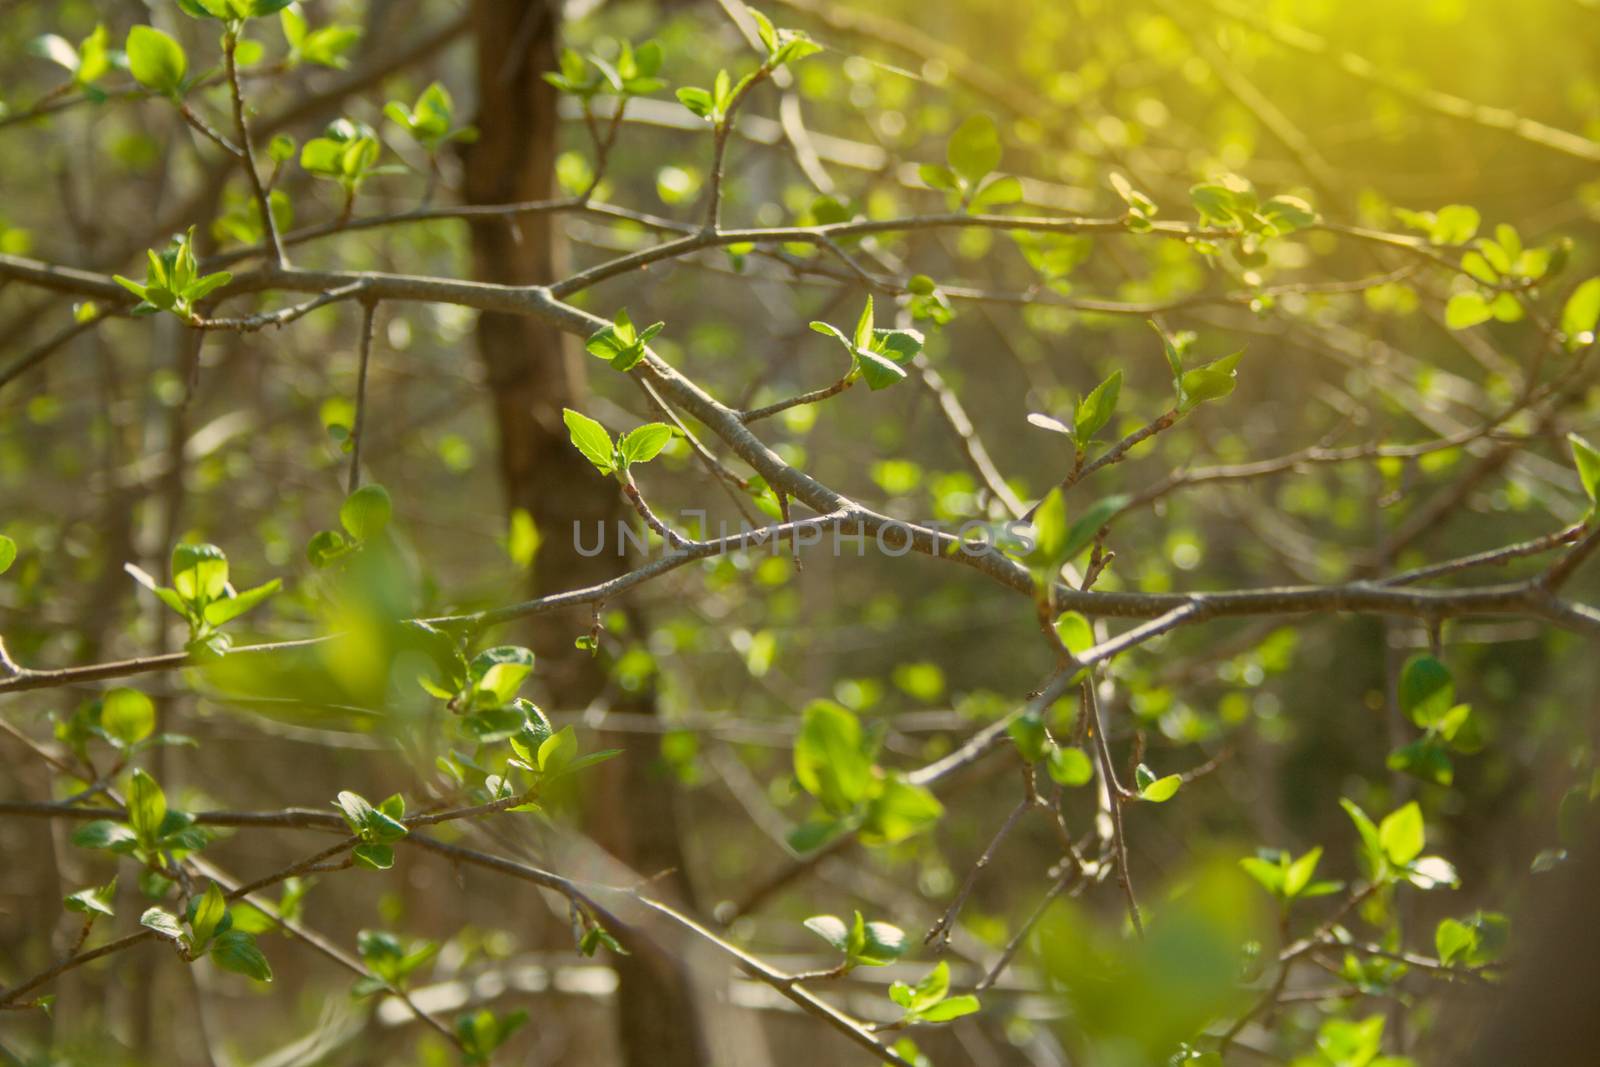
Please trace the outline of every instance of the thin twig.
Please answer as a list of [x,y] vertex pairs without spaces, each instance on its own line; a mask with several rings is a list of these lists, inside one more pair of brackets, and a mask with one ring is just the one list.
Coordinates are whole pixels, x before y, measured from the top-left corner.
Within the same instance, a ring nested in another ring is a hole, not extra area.
[[988,867],[998,849],[1023,815],[1033,807],[1032,797],[1028,797],[1017,804],[1009,814],[968,873],[954,899],[923,937],[924,944],[932,945],[936,940],[948,945],[951,929],[983,870]]
[[351,433],[351,453],[347,489],[347,493],[352,494],[360,487],[362,447],[364,442],[367,417],[367,389],[369,362],[373,340],[377,301],[363,301],[359,346],[359,356],[355,411]]
[[257,203],[263,229],[267,236],[278,269],[287,269],[289,263],[271,206],[269,193],[263,184],[257,168],[246,116],[246,108],[236,62],[238,35],[230,29],[223,36],[224,61],[230,92],[235,128],[240,143],[237,153],[245,170]]

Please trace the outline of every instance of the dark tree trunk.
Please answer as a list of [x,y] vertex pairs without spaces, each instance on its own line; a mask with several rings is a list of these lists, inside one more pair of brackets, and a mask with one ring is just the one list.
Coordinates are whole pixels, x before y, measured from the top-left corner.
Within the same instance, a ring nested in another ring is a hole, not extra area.
[[[543,538],[535,564],[535,592],[551,592],[603,582],[624,570],[627,561],[610,551],[587,558],[575,551],[574,523],[580,524],[589,545],[599,522],[610,531],[625,514],[617,484],[596,474],[570,444],[562,419],[562,407],[584,408],[587,385],[583,354],[559,332],[528,317],[485,313],[478,318],[477,339],[499,437],[501,470],[508,509],[527,509]],[[477,205],[550,198],[554,193],[554,162],[558,149],[557,94],[540,75],[556,68],[560,7],[540,1],[476,0],[472,10],[477,53],[479,139],[465,154],[465,199]],[[607,741],[626,753],[595,771],[589,821],[593,838],[640,877],[677,872],[653,884],[655,891],[687,900],[674,791],[657,770],[659,759],[652,735],[635,733]],[[669,953],[650,951],[648,941],[617,961],[619,1042],[631,1067],[699,1067],[707,1062],[701,1011],[687,967]],[[517,284],[549,282],[559,271],[560,250],[552,216],[474,222],[472,236],[475,276],[482,281]],[[538,675],[548,699],[561,708],[582,708],[606,692],[605,659],[575,650],[574,639],[592,625],[587,611],[537,617],[527,635],[539,659]],[[617,710],[655,713],[654,695],[647,693],[605,695]]]
[[1511,976],[1506,986],[1459,1009],[1442,1034],[1472,1034],[1470,1053],[1454,1060],[1475,1067],[1498,1067],[1511,1064],[1575,1064],[1600,1062],[1600,923],[1595,922],[1595,886],[1600,883],[1600,833],[1592,826],[1587,838],[1556,871],[1534,876],[1525,903],[1512,921]]

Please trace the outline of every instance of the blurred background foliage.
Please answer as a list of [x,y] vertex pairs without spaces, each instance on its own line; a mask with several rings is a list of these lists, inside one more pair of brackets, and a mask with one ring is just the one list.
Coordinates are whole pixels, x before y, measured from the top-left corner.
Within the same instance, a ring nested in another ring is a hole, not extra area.
[[[791,89],[757,94],[730,151],[725,220],[755,227],[944,210],[917,176],[968,114],[991,113],[1031,211],[1120,217],[1113,171],[1156,202],[1158,219],[1192,220],[1188,187],[1231,172],[1346,224],[1404,232],[1409,211],[1465,204],[1567,262],[1539,291],[1543,316],[1600,266],[1600,167],[1499,125],[1526,119],[1600,142],[1597,5],[1579,0],[1173,2],[861,3],[793,0],[769,11],[828,47],[794,69]],[[1419,626],[1352,616],[1207,623],[1116,661],[1111,731],[1120,755],[1140,731],[1157,774],[1209,768],[1168,804],[1129,809],[1130,862],[1153,908],[1167,885],[1197,878],[1193,907],[1129,958],[1111,881],[1048,918],[1041,949],[986,995],[984,1015],[918,1040],[935,1062],[1037,1062],[1148,1062],[1231,1004],[1208,916],[1274,946],[1268,897],[1240,882],[1233,860],[1258,848],[1326,849],[1321,875],[1356,880],[1356,835],[1336,800],[1347,795],[1376,815],[1420,799],[1433,846],[1458,866],[1461,890],[1402,901],[1403,929],[1427,950],[1438,919],[1513,907],[1535,857],[1556,855],[1562,798],[1591,773],[1597,667],[1580,640],[1530,621],[1452,622],[1437,637],[1478,736],[1445,786],[1388,771],[1385,757],[1416,734],[1395,703],[1400,664],[1431,642]],[[1315,444],[1427,441],[1475,424],[1516,395],[1542,341],[1532,320],[1449,330],[1441,311],[1456,281],[1324,230],[1244,256],[1162,240],[959,229],[870,238],[871,252],[960,291],[1020,295],[923,304],[928,360],[959,398],[1017,496],[1036,499],[1072,461],[1067,441],[1027,423],[1029,411],[1059,415],[1114,370],[1124,375],[1112,440],[1165,411],[1168,373],[1144,313],[1102,313],[1080,303],[1163,304],[1197,294],[1244,293],[1159,314],[1207,359],[1244,348],[1237,389],[1097,476],[1093,494],[1138,493],[1174,470],[1282,456]],[[1004,765],[955,782],[937,830],[885,848],[845,848],[746,910],[738,905],[788,860],[780,838],[808,807],[789,770],[800,708],[826,697],[887,728],[884,762],[916,766],[1015,705],[1053,666],[1029,606],[975,573],[825,545],[799,568],[781,551],[707,560],[629,594],[637,618],[610,611],[600,649],[612,686],[589,710],[531,695],[557,718],[598,727],[614,694],[659,687],[653,775],[675,784],[696,900],[740,943],[796,959],[819,948],[798,920],[858,908],[918,933],[939,914],[1016,800]],[[353,407],[358,317],[349,307],[320,311],[283,330],[198,337],[170,318],[111,321],[0,391],[0,529],[24,548],[0,589],[0,625],[13,658],[30,665],[88,663],[170,646],[169,618],[122,573],[129,560],[158,575],[178,539],[219,543],[245,584],[283,577],[284,592],[234,627],[236,638],[311,635],[331,626],[305,542],[338,520]],[[1169,591],[1343,581],[1494,547],[1575,521],[1586,509],[1561,433],[1600,434],[1594,385],[1576,390],[1556,428],[1514,419],[1527,447],[1443,450],[1412,461],[1330,464],[1173,493],[1115,525],[1103,590]],[[540,580],[540,543],[573,536],[506,513],[467,309],[388,303],[378,313],[365,459],[395,500],[395,549],[372,582],[393,614],[427,616],[500,605]],[[138,270],[141,251],[193,222],[208,253],[260,240],[245,184],[160,101],[112,99],[5,126],[0,249],[108,272]],[[431,714],[423,693],[394,691],[377,651],[266,677],[153,680],[164,723],[200,741],[162,755],[162,779],[187,809],[319,806],[342,787],[381,797],[433,774],[427,761],[394,745],[391,719]],[[443,1042],[363,1019],[342,974],[287,944],[269,950],[279,981],[267,994],[215,976],[202,982],[211,1027],[189,1033],[195,990],[166,960],[131,958],[64,983],[55,1020],[0,1016],[0,1030],[52,1063],[274,1063],[445,1062]],[[573,958],[566,920],[481,878],[419,861],[389,876],[335,875],[311,888],[305,907],[340,942],[379,925],[445,942],[430,978],[471,998],[535,1004],[511,1062],[609,1063],[604,968]],[[833,381],[838,353],[807,321],[854,322],[861,286],[806,272],[817,253],[797,246],[785,262],[735,249],[655,265],[580,294],[582,307],[668,323],[657,351],[729,402],[751,407]],[[928,389],[912,383],[883,393],[856,390],[767,422],[767,442],[816,478],[895,516],[952,521],[995,513]],[[428,159],[382,112],[439,79],[471,122],[473,55],[460,36],[325,107],[295,107],[348,75],[311,62],[278,72],[286,42],[271,19],[248,31],[265,49],[246,86],[257,112],[303,143],[339,114],[372,125],[398,170],[361,186],[358,215],[453,201],[462,173],[455,147]],[[60,893],[109,873],[50,826],[0,823],[0,981],[37,972],[60,950]],[[597,195],[676,220],[698,220],[710,138],[667,91],[634,103]],[[64,77],[30,42],[152,22],[212,64],[215,29],[170,4],[3,1],[0,101],[20,114]],[[749,45],[717,5],[572,4],[562,38],[577,50],[615,56],[619,39],[660,41],[668,86],[708,84],[717,66],[751,66]],[[1049,826],[1023,822],[976,885],[950,948],[961,988],[969,987],[1050,888],[1059,847]],[[1256,1044],[1272,1058],[1359,1065],[1364,1035],[1325,1030],[1385,1013],[1391,1052],[1444,1040],[1432,1001],[1410,994],[1374,1005],[1287,1004]],[[470,276],[466,225],[443,221],[353,232],[296,248],[297,266]],[[462,16],[453,2],[307,3],[311,24],[360,27],[347,59],[357,72],[410,50]],[[741,515],[680,440],[639,479],[659,514],[704,509],[710,530]],[[0,290],[5,363],[70,322],[70,306],[13,283]],[[565,218],[562,255],[581,267],[654,239],[628,220]],[[856,1062],[796,1019],[766,1012],[770,1062]],[[336,219],[342,195],[288,163],[279,182],[295,226]],[[655,416],[628,382],[599,368],[589,412],[616,426]],[[570,193],[587,186],[594,155],[569,102],[556,175]],[[6,718],[35,734],[95,691],[10,698]],[[4,739],[0,796],[37,798],[49,788],[25,750]],[[290,846],[242,833],[214,848],[250,869],[293,858]],[[780,139],[779,99],[792,93],[809,132],[810,160]],[[1091,789],[1065,805],[1076,833],[1094,825]],[[1453,117],[1430,92],[1495,110]],[[1342,293],[1293,287],[1392,275]],[[195,105],[222,117],[226,97],[213,87]],[[1042,973],[1071,991],[1032,991]]]

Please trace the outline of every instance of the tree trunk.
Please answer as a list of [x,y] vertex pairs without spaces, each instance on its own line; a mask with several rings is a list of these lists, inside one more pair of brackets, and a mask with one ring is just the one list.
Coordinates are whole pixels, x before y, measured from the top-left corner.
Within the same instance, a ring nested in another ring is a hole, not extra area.
[[[526,509],[543,539],[534,566],[535,594],[596,584],[622,573],[627,561],[611,550],[587,558],[576,551],[575,524],[580,524],[587,545],[602,522],[615,544],[615,523],[626,515],[617,484],[598,475],[571,446],[562,418],[563,407],[583,408],[586,392],[585,356],[562,333],[527,316],[485,313],[478,320],[477,337],[499,438],[499,459],[508,509]],[[465,151],[465,200],[478,205],[550,198],[554,193],[554,163],[558,148],[557,93],[540,76],[557,68],[559,6],[539,0],[475,0],[472,15],[477,54],[479,140]],[[634,733],[606,742],[624,748],[624,755],[591,773],[597,794],[588,814],[592,837],[640,877],[675,872],[651,885],[654,891],[688,900],[673,787],[655,771],[660,759],[652,735]],[[700,1067],[707,1062],[702,1012],[688,968],[674,953],[651,950],[647,942],[616,961],[620,982],[617,999],[619,1042],[629,1067]],[[557,276],[561,258],[552,215],[528,215],[513,219],[474,221],[471,232],[475,275],[479,280],[510,284],[545,283]],[[573,639],[589,630],[592,616],[582,611],[538,616],[527,634],[540,663],[536,674],[554,706],[581,709],[606,692],[605,658],[576,650]],[[606,697],[617,710],[655,713],[654,694],[646,692]]]

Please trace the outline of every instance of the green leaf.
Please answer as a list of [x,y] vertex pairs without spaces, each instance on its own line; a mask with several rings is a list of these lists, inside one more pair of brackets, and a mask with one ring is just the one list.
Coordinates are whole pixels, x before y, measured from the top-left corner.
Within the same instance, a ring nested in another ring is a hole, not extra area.
[[1037,507],[1031,520],[1034,532],[1034,546],[1031,559],[1037,582],[1049,582],[1069,556],[1066,550],[1070,533],[1064,495],[1058,488],[1052,490]]
[[1180,399],[1179,409],[1186,412],[1206,401],[1224,398],[1232,393],[1236,384],[1236,366],[1243,352],[1236,352],[1195,369],[1182,373],[1178,380]]
[[74,74],[74,81],[80,86],[86,87],[91,85],[112,68],[112,57],[107,47],[108,33],[104,24],[97,24],[94,29],[80,44],[77,50],[78,64]]
[[434,152],[457,133],[451,129],[454,107],[452,97],[440,82],[433,82],[422,92],[411,109],[396,101],[391,101],[384,108],[385,115],[404,129],[428,151]]
[[1519,257],[1523,250],[1523,245],[1517,230],[1511,225],[1507,223],[1501,223],[1496,226],[1495,235],[1495,241],[1508,259],[1514,261]]
[[873,337],[874,323],[874,305],[872,296],[869,294],[856,324],[852,342],[852,346],[857,350],[870,348]]
[[985,114],[977,114],[967,118],[952,135],[947,147],[947,161],[952,171],[964,179],[969,187],[976,187],[982,179],[997,168],[1003,155],[997,128],[992,118]]
[[183,296],[184,300],[191,304],[201,300],[215,290],[231,281],[233,276],[230,272],[220,271],[203,276],[184,289]]
[[851,341],[840,330],[828,323],[819,321],[811,321],[809,325],[812,330],[835,339],[853,354],[854,349]]
[[65,897],[64,906],[69,910],[91,916],[97,915],[109,917],[114,916],[114,905],[117,880],[114,876],[109,883],[96,887],[89,887],[75,892]]
[[617,446],[626,465],[646,462],[654,458],[673,438],[675,430],[667,424],[658,422],[645,424],[626,433],[619,440]]
[[403,823],[383,810],[374,807],[362,796],[351,791],[340,791],[334,803],[341,811],[352,831],[368,842],[383,842],[406,836],[407,830]]
[[1460,884],[1459,876],[1453,864],[1439,856],[1424,856],[1409,865],[1404,872],[1404,879],[1414,887],[1426,891],[1442,888],[1458,888]]
[[335,806],[339,808],[351,830],[358,834],[364,832],[369,824],[374,810],[368,801],[359,794],[349,791],[342,791],[336,796]]
[[1477,936],[1474,930],[1468,925],[1453,918],[1445,918],[1436,926],[1435,945],[1439,960],[1447,966],[1468,955],[1476,948]]
[[1576,433],[1569,433],[1568,440],[1571,447],[1575,463],[1583,488],[1591,503],[1590,517],[1600,511],[1600,450],[1596,449]]
[[331,138],[316,138],[307,142],[301,149],[300,160],[302,168],[320,177],[337,178],[342,174],[342,158],[345,145],[341,142]]
[[266,600],[281,588],[281,580],[274,579],[262,585],[213,601],[204,610],[205,621],[212,626],[220,626],[246,613]]
[[197,952],[203,951],[205,947],[220,930],[225,929],[222,925],[228,914],[227,902],[219,885],[214,881],[209,884],[205,893],[191,901],[189,922],[193,936],[192,949]]
[[334,24],[312,30],[291,51],[291,62],[303,61],[335,69],[345,69],[350,65],[346,53],[350,52],[363,35],[360,26]]
[[756,23],[759,38],[770,55],[776,52],[779,46],[777,31],[769,18],[759,11],[751,7],[745,8]]
[[1429,239],[1433,244],[1450,245],[1465,244],[1476,235],[1482,218],[1476,208],[1466,205],[1448,205],[1439,210],[1429,233]]
[[1285,896],[1292,898],[1299,896],[1310,884],[1323,852],[1322,846],[1317,846],[1292,862],[1285,873],[1283,886]]
[[125,748],[145,739],[153,732],[155,724],[155,711],[153,703],[147,695],[137,690],[126,688],[116,688],[107,693],[102,702],[101,727],[108,735]]
[[531,565],[543,540],[529,510],[520,507],[512,510],[509,520],[506,542],[507,553],[513,563],[525,568]]
[[1050,777],[1059,784],[1069,787],[1078,787],[1086,784],[1093,778],[1093,765],[1089,758],[1081,749],[1074,747],[1059,747],[1050,753],[1047,768]]
[[1385,857],[1396,867],[1405,867],[1421,853],[1425,843],[1423,818],[1419,805],[1414,800],[1384,818],[1378,828],[1378,842]]
[[361,487],[347,497],[340,508],[340,522],[347,533],[358,542],[368,542],[378,537],[388,525],[392,516],[392,502],[389,494],[383,486],[373,483]]
[[1181,775],[1173,774],[1158,778],[1147,766],[1140,764],[1136,769],[1135,777],[1139,796],[1144,800],[1155,803],[1163,803],[1172,798],[1179,790],[1182,784]]
[[142,85],[158,93],[175,95],[182,87],[187,68],[187,56],[176,40],[161,31],[147,25],[136,25],[130,29],[126,43],[126,51],[130,73]]
[[851,828],[851,823],[844,819],[824,819],[812,817],[791,831],[786,838],[786,843],[796,854],[806,854],[828,842]]
[[391,845],[383,843],[364,843],[354,847],[353,854],[355,859],[359,865],[376,870],[387,870],[393,867],[394,859],[394,851]]
[[308,24],[306,20],[295,7],[289,6],[280,12],[280,27],[292,53],[299,51],[308,34]]
[[554,732],[547,716],[537,707],[529,704],[525,710],[528,717],[524,726],[512,740],[522,744],[527,751],[523,757],[533,763],[537,750]]
[[159,936],[174,941],[181,941],[183,937],[182,928],[178,918],[158,907],[150,907],[140,917],[140,925],[152,930]]
[[301,149],[300,162],[302,167],[317,177],[338,183],[349,195],[353,195],[371,174],[383,172],[376,166],[381,153],[381,145],[374,130],[364,124],[340,117],[325,128],[323,136],[308,141]]
[[1564,306],[1561,318],[1561,330],[1566,339],[1566,345],[1569,350],[1575,350],[1595,341],[1597,325],[1600,321],[1600,276],[1587,280],[1578,286],[1569,297]]
[[1181,380],[1182,372],[1181,355],[1174,340],[1154,320],[1147,320],[1147,324],[1155,331],[1162,342],[1164,356],[1169,366],[1175,389]]
[[[1451,708],[1432,725],[1433,731],[1446,742],[1455,742],[1455,747],[1462,751],[1474,751],[1481,746],[1476,729],[1470,729],[1462,734],[1462,728],[1473,722],[1471,706],[1466,704],[1460,704]],[[1460,740],[1456,741],[1459,734]]]
[[842,919],[832,915],[817,915],[804,920],[803,925],[823,939],[840,952],[848,953],[851,929]]
[[408,830],[400,818],[393,815],[385,808],[374,808],[368,826],[369,836],[379,842],[390,841],[407,836]]
[[503,1017],[496,1017],[492,1011],[486,1008],[474,1014],[458,1016],[455,1023],[455,1031],[470,1064],[487,1064],[493,1052],[528,1020],[527,1012],[521,1011],[513,1012]]
[[1497,321],[1506,322],[1514,322],[1519,321],[1526,315],[1522,305],[1515,294],[1510,292],[1501,292],[1490,303],[1490,310],[1492,315]]
[[[608,324],[601,327],[589,336],[585,343],[586,350],[597,357],[611,361],[628,352],[636,338],[623,336],[617,324]],[[619,313],[619,318],[627,316],[625,309]]]
[[1128,495],[1119,494],[1100,499],[1072,524],[1068,531],[1062,550],[1061,562],[1071,559],[1093,542],[1107,522],[1129,502]]
[[793,758],[795,775],[801,786],[830,812],[839,815],[850,813],[865,800],[872,781],[872,759],[856,715],[839,705],[819,700],[811,703],[804,711],[801,729],[795,743]]
[[579,747],[575,731],[572,726],[566,726],[545,739],[540,745],[537,755],[537,766],[542,773],[553,775],[559,773],[571,763],[576,755]]
[[1339,1067],[1379,1067],[1373,1061],[1381,1047],[1385,1018],[1380,1013],[1359,1021],[1340,1019],[1330,1019],[1322,1025],[1317,1037],[1317,1045],[1326,1062]]
[[715,104],[712,95],[706,89],[686,86],[678,88],[675,94],[678,100],[689,110],[697,116],[704,119],[711,119]]
[[1261,856],[1243,857],[1239,862],[1241,867],[1245,871],[1273,896],[1281,898],[1285,896],[1284,887],[1287,871],[1283,865]]
[[532,665],[514,664],[495,664],[486,671],[474,692],[474,706],[491,708],[506,707],[517,695],[517,689],[522,688],[523,679],[534,672]]
[[1129,215],[1136,220],[1147,222],[1157,211],[1157,206],[1147,195],[1137,190],[1122,173],[1113,171],[1108,174],[1108,183],[1127,206]]
[[153,778],[141,769],[135,769],[132,773],[127,795],[128,823],[144,844],[154,843],[168,810],[165,794]]
[[946,167],[933,164],[924,164],[918,167],[918,175],[924,183],[931,188],[948,193],[960,193],[960,181],[955,172]]
[[1076,655],[1093,647],[1095,643],[1095,636],[1091,625],[1081,613],[1068,611],[1061,614],[1056,620],[1054,625],[1058,636],[1068,651]]
[[857,367],[871,390],[876,391],[894,385],[907,377],[907,372],[896,363],[880,354],[864,348],[858,348],[854,353]]
[[1445,316],[1447,326],[1452,329],[1465,329],[1486,321],[1494,315],[1489,300],[1478,290],[1468,290],[1452,294],[1446,306]]
[[896,777],[889,777],[869,802],[860,828],[860,840],[867,845],[895,844],[932,828],[943,815],[945,809],[929,790]]
[[11,567],[17,556],[17,549],[16,542],[8,536],[0,535],[0,574],[4,573]]
[[212,18],[230,21],[238,21],[273,14],[288,6],[294,0],[178,0],[178,5],[185,13],[197,18]]
[[1023,198],[1023,187],[1018,177],[1008,176],[994,176],[985,181],[971,200],[969,206],[972,211],[980,212],[986,208],[1021,202]]
[[1225,225],[1237,225],[1240,221],[1241,205],[1234,191],[1223,184],[1213,183],[1202,183],[1191,186],[1190,193],[1191,204],[1204,222],[1213,222]]
[[1505,949],[1509,933],[1509,924],[1502,914],[1477,912],[1465,921],[1452,918],[1442,919],[1435,930],[1435,946],[1440,961],[1447,965],[1477,966],[1497,960]]
[[924,347],[925,340],[922,332],[911,329],[894,329],[874,328],[871,349],[897,363],[906,363],[913,359]]
[[1007,733],[1016,746],[1019,754],[1025,763],[1032,764],[1044,758],[1048,743],[1048,733],[1041,717],[1036,711],[1019,716],[1007,726]]
[[1463,254],[1460,263],[1462,270],[1476,280],[1490,286],[1499,285],[1501,278],[1501,272],[1491,265],[1488,260],[1480,251],[1470,251]]
[[186,602],[202,604],[223,596],[228,583],[229,567],[225,556],[219,547],[209,544],[181,543],[174,548],[170,563],[174,591]]
[[618,941],[607,931],[599,925],[593,925],[586,930],[579,941],[578,948],[580,954],[586,957],[594,956],[599,947],[603,945],[614,952],[626,955],[626,951]]
[[1453,680],[1449,670],[1437,660],[1429,656],[1417,655],[1408,660],[1403,669],[1399,684],[1398,697],[1401,710],[1418,726],[1425,729],[1437,723],[1455,705]]
[[1274,236],[1286,235],[1309,227],[1317,221],[1317,214],[1305,200],[1291,196],[1278,196],[1270,199],[1261,205],[1259,216],[1267,222],[1267,232]]
[[211,839],[211,835],[202,828],[195,826],[194,816],[178,810],[169,810],[164,816],[155,836],[155,845],[160,848],[178,851],[197,851],[204,848]]
[[1352,801],[1347,798],[1341,798],[1340,803],[1352,820],[1357,830],[1363,846],[1361,857],[1364,869],[1370,878],[1378,878],[1385,863],[1385,851],[1381,843],[1378,828],[1364,811]]
[[786,64],[793,64],[823,50],[823,46],[805,36],[801,30],[780,30],[780,46],[773,58],[775,63]]
[[350,551],[353,546],[339,531],[323,530],[313,535],[307,543],[305,554],[311,565],[319,569],[325,568]]
[[238,930],[230,930],[219,935],[207,956],[217,965],[225,970],[240,974],[259,982],[270,983],[273,977],[270,965],[251,934]]
[[1070,437],[1073,437],[1073,426],[1049,414],[1040,412],[1028,413],[1026,421],[1035,427]]
[[1418,779],[1446,786],[1453,783],[1453,763],[1444,748],[1433,740],[1422,737],[1392,751],[1386,759],[1386,766],[1391,770],[1412,775]]
[[1122,376],[1120,370],[1114,372],[1079,402],[1075,412],[1072,434],[1078,447],[1083,449],[1107,423],[1114,412],[1119,398]]
[[854,914],[854,923],[848,938],[848,950],[851,963],[869,966],[886,966],[901,958],[909,947],[907,935],[904,930],[894,925],[879,921],[866,922],[859,911]]
[[394,983],[400,976],[401,965],[406,956],[406,951],[397,937],[385,931],[363,929],[357,933],[357,949],[362,961],[376,974],[387,982]]
[[128,826],[108,820],[93,820],[79,827],[72,835],[70,839],[75,846],[88,849],[108,850],[118,854],[132,851],[138,840],[133,830]]
[[926,1023],[942,1023],[980,1011],[980,1005],[977,997],[969,993],[946,998],[917,1014],[919,1021]]
[[535,656],[531,651],[520,646],[498,646],[478,654],[469,666],[468,678],[472,685],[471,703],[474,708],[498,708],[512,703],[525,679],[535,670]]
[[615,472],[614,447],[609,435],[600,423],[572,409],[563,409],[563,420],[568,428],[571,441],[602,475],[609,475]]
[[890,990],[890,998],[906,1010],[907,1015],[915,1016],[945,999],[949,989],[949,964],[945,961],[941,961],[913,987],[901,982],[894,983]]

